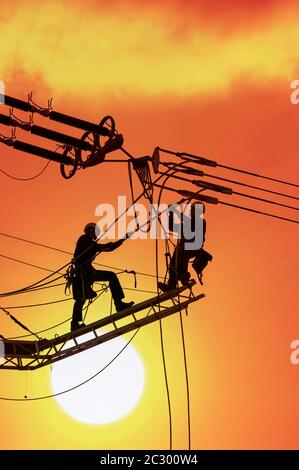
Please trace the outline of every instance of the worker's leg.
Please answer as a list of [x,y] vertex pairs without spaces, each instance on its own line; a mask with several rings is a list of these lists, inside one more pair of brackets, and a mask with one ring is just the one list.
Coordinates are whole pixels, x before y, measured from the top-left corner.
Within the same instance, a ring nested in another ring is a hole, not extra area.
[[83,297],[86,299],[93,299],[97,297],[97,293],[93,290],[94,274],[95,271],[93,267],[90,266],[82,270],[82,277],[81,275],[82,283],[82,289]]
[[109,285],[114,302],[118,302],[122,300],[125,296],[117,275],[114,272],[101,270],[95,270],[93,275],[93,279],[94,281],[103,282],[109,282]]
[[[181,272],[185,270],[184,265],[183,253],[182,246],[179,241],[176,247],[170,261],[169,266],[169,275],[167,284],[160,282],[159,281],[158,286],[162,291],[166,292],[173,289],[177,288],[177,281],[181,279]],[[188,266],[188,261],[187,264]]]
[[168,289],[175,289],[177,284],[179,268],[180,260],[180,252],[179,245],[177,245],[171,258],[170,264],[169,267],[169,275],[168,284],[167,282]]
[[77,324],[82,321],[82,312],[83,306],[85,302],[85,299],[78,299],[80,300],[75,300],[73,311],[72,324]]
[[178,276],[178,280],[180,280],[182,284],[185,284],[189,282],[190,278],[190,274],[188,270],[189,265],[189,261],[191,257],[192,257],[190,252],[188,251],[183,251],[182,255],[181,256],[179,269]]
[[125,296],[117,276],[114,272],[101,270],[95,270],[93,276],[94,281],[103,282],[109,282],[109,285],[114,303],[117,311],[120,311],[131,306],[135,303],[133,302],[126,303],[122,301]]
[[171,259],[170,266],[169,275],[169,279],[168,283],[172,288],[176,287],[178,280],[184,283],[188,281],[190,277],[188,270],[188,265],[190,257],[190,252],[184,249],[184,243],[179,243],[176,248]]
[[184,284],[188,283],[189,279],[190,279],[190,275],[188,271],[188,264],[190,257],[188,251],[184,251],[184,244],[179,242],[176,247],[170,261],[169,270],[169,276],[167,284],[159,282],[158,285],[161,290],[165,292],[177,288],[177,282],[180,281]]
[[76,329],[80,326],[79,323],[82,322],[82,312],[83,306],[85,302],[85,298],[83,290],[83,284],[84,280],[80,273],[79,273],[74,277],[73,282],[72,288],[73,292],[73,297],[75,301],[73,308],[73,313],[71,325],[71,330],[75,330]]

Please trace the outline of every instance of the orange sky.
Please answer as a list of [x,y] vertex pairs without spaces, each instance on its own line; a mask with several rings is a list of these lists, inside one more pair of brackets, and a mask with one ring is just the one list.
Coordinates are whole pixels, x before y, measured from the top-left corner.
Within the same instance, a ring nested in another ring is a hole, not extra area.
[[[0,79],[4,81],[7,94],[24,99],[32,89],[37,103],[44,104],[53,96],[55,110],[97,122],[106,114],[114,116],[118,130],[124,134],[126,148],[136,156],[150,154],[156,146],[201,154],[227,165],[240,167],[298,183],[298,136],[299,108],[290,103],[290,82],[298,77],[298,8],[295,2],[252,1],[198,2],[176,0],[172,2],[122,2],[78,1],[44,2],[9,2],[1,11]],[[207,249],[215,256],[205,275],[205,299],[192,307],[185,322],[191,396],[193,448],[201,449],[264,448],[298,448],[298,368],[290,363],[290,342],[299,338],[297,272],[298,260],[298,226],[221,206],[209,206],[206,215],[208,226]],[[51,449],[55,448],[130,449],[168,448],[168,418],[160,350],[158,324],[144,328],[133,342],[143,360],[147,378],[144,396],[136,409],[124,419],[111,425],[95,427],[76,422],[62,412],[55,401],[16,403],[0,402],[2,422],[5,428],[1,449]],[[70,181],[61,179],[58,165],[52,163],[45,174],[34,182],[19,183],[0,175],[2,191],[2,223],[0,231],[72,251],[83,225],[94,218],[95,207],[102,202],[115,202],[118,194],[130,194],[124,166],[103,165],[80,172]],[[187,446],[184,376],[178,318],[165,320],[165,337],[174,413],[174,446],[183,449]],[[50,391],[50,369],[37,372],[1,372],[0,396],[47,395]],[[101,256],[98,262],[154,273],[154,244],[150,241],[130,241],[115,253]],[[1,237],[1,253],[55,270],[70,259],[66,256]],[[1,291],[12,290],[35,281],[47,273],[0,258],[1,266]],[[1,169],[21,177],[32,176],[44,165],[43,160],[1,146]],[[39,310],[14,311],[20,319],[35,330],[69,318],[72,302]],[[64,297],[62,289],[57,289],[46,297],[45,293],[5,299],[5,307]],[[79,136],[81,132],[36,117],[35,123]],[[0,332],[5,336],[23,333],[4,318]],[[152,278],[138,277],[138,288],[155,289]],[[265,183],[267,188],[299,196],[292,188]],[[251,201],[220,195],[219,199],[254,206]],[[42,142],[19,130],[16,134],[20,140]],[[294,211],[276,211],[270,207],[269,211],[299,219]],[[218,170],[216,174],[240,180],[241,176]],[[132,278],[123,276],[122,283],[133,288]],[[164,272],[164,258],[161,246],[159,271]],[[128,296],[137,300],[143,296],[129,292]],[[10,130],[1,126],[0,133],[9,135]],[[54,145],[45,141],[42,145],[54,150]],[[99,313],[94,308],[90,314],[94,320]],[[0,113],[7,113],[5,106],[0,106]],[[100,311],[107,309],[108,297]],[[263,182],[242,178],[254,184]],[[159,416],[160,424],[158,430],[155,416]]]

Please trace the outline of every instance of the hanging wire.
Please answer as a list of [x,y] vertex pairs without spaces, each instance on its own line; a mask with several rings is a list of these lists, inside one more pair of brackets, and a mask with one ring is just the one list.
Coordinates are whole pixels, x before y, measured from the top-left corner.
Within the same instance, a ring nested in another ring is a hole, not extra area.
[[[169,449],[172,450],[173,446],[173,431],[172,414],[171,401],[170,390],[168,380],[166,361],[164,346],[163,329],[161,317],[159,315],[159,322],[160,342],[162,358],[163,367],[165,384],[167,400],[168,411],[169,423]],[[159,291],[158,284],[159,277],[158,254],[158,237],[156,232],[155,243],[155,254],[156,276],[156,283],[157,295],[159,295]],[[158,200],[157,207],[159,208],[160,201],[162,192],[162,189],[161,189]],[[158,230],[158,222],[156,225],[156,230]],[[159,306],[159,312],[160,310],[160,304]],[[165,184],[165,181],[162,183]],[[157,216],[158,219],[158,213]]]
[[[66,299],[61,299],[53,301],[41,303],[33,304],[29,304],[14,306],[5,306],[4,308],[11,310],[14,309],[18,309],[31,308],[45,306],[51,305],[53,304],[60,303],[68,301],[73,301],[73,298],[70,298]],[[154,291],[150,290],[138,289],[137,287],[131,288],[126,287],[122,287],[124,291],[125,290],[128,290],[136,292],[149,293],[157,293]],[[64,285],[64,283],[63,283],[59,285]]]
[[[68,262],[57,270],[48,276],[32,284],[21,289],[4,293],[0,293],[0,297],[12,294],[12,295],[17,293],[22,292],[36,286],[40,286],[40,284],[46,280],[50,279],[53,275],[59,273],[59,271],[64,269],[68,267],[71,263],[72,262]],[[100,241],[105,234],[114,226],[123,215],[127,213],[127,212],[133,204],[135,204],[144,196],[145,190],[144,191],[140,193],[138,197],[136,197],[134,201],[120,214],[116,217],[116,218],[106,229],[100,236],[97,241]],[[83,256],[85,252],[82,252],[76,259],[76,260]],[[160,176],[154,181],[156,182],[160,180],[162,176]],[[75,261],[75,259],[72,260]],[[60,276],[63,277],[65,276]]]
[[31,177],[23,178],[12,175],[1,169],[0,170],[1,173],[5,175],[11,179],[24,182],[31,181],[38,178],[39,177],[45,172],[51,162],[51,160],[50,159],[42,169],[41,171],[40,171],[35,175]]
[[65,302],[74,300],[71,298],[67,298],[69,299],[60,299],[58,300],[41,303],[34,304],[30,304],[14,306],[6,306],[4,307],[10,310],[16,309],[33,308],[38,307],[47,306],[51,305]]
[[18,325],[23,329],[27,331],[32,335],[34,336],[39,340],[43,339],[41,338],[35,333],[26,326],[15,317],[12,315],[11,315],[9,311],[4,308],[0,306],[0,310],[4,312],[12,321]]
[[[13,306],[3,307],[8,310],[17,309],[31,308],[35,307],[46,306],[57,303],[59,303],[74,300],[71,298],[67,299],[58,300],[44,303],[17,306]],[[145,290],[134,288],[123,287],[123,290],[130,290],[130,291],[155,294],[157,292],[149,290]],[[71,317],[66,320],[60,323],[41,331],[40,331],[35,334],[38,334],[44,332],[49,331],[63,324],[67,323],[70,319]],[[9,338],[4,338],[7,339],[18,339],[32,336],[32,334],[27,334],[29,335],[25,335],[17,336]],[[107,287],[104,283],[104,286],[100,290],[95,291],[100,293],[95,300],[103,293],[103,291],[107,292]],[[84,308],[84,311],[87,307],[88,309],[88,306]]]
[[21,264],[31,267],[33,267],[42,270],[52,273],[58,273],[63,275],[64,277],[64,273],[58,272],[47,268],[41,267],[41,266],[26,262],[27,261],[20,260],[16,258],[10,257],[6,255],[2,254],[0,254],[0,258],[1,257],[8,260],[20,263]]
[[[171,400],[168,379],[166,362],[164,346],[163,332],[162,321],[160,316],[159,321],[160,341],[162,357],[163,366],[165,383],[167,399],[168,410],[169,422],[169,447],[171,451],[173,447],[173,433],[172,426],[173,428],[172,419]],[[158,238],[156,233],[155,242],[155,255],[156,275],[156,279],[157,293],[159,296],[158,282],[159,278],[158,255]],[[157,205],[159,207],[163,191],[163,187],[166,183],[170,175],[166,175],[166,177],[162,184],[162,187],[159,194]],[[161,226],[161,221],[157,213],[157,218]],[[174,169],[171,173],[175,173]],[[178,204],[182,201],[178,201],[177,204]],[[157,223],[156,230],[157,230],[158,225]],[[160,304],[159,307],[160,310]]]
[[26,293],[30,293],[45,289],[50,288],[56,287],[60,285],[65,285],[65,282],[61,283],[53,284],[51,283],[55,282],[65,276],[59,276],[50,281],[39,284],[35,287],[35,286],[28,288],[24,288],[17,291],[13,291],[5,293],[0,294],[0,298],[9,297],[17,295],[21,295]]
[[188,450],[191,450],[191,419],[190,398],[190,389],[189,385],[188,366],[185,341],[184,328],[181,308],[179,312],[182,343],[183,350],[184,366],[185,374],[186,390],[187,408],[187,412],[188,434]]
[[[37,242],[26,239],[13,235],[1,232],[0,231],[0,236],[2,236],[20,241],[37,246],[38,246],[65,254],[72,255],[72,252],[60,249],[59,248],[47,245]],[[109,268],[116,271],[121,269],[120,267],[110,266],[112,265],[102,264],[96,262],[92,264],[99,266]],[[153,274],[136,271],[136,274],[149,277],[155,278],[155,275]],[[34,267],[40,268],[40,266],[36,265]],[[16,261],[20,262],[21,261],[16,259]]]
[[76,385],[61,392],[54,394],[50,394],[48,395],[29,398],[12,398],[0,396],[0,400],[4,401],[21,402],[26,402],[43,400],[56,397],[68,393],[77,389],[91,381],[101,374],[105,370],[116,360],[129,345],[132,341],[140,329],[139,327],[129,340],[124,346],[105,366],[90,377],[84,381]]
[[[68,318],[62,322],[59,323],[40,331],[36,332],[36,334],[40,334],[54,329],[70,321],[71,319],[71,317]],[[26,334],[28,335],[24,335],[6,338],[4,339],[11,340],[20,339],[32,336],[32,334]],[[96,298],[92,300],[92,303],[97,300],[97,299],[102,292],[102,289],[100,289],[95,292],[99,293],[98,292],[100,293]],[[90,306],[87,306],[83,308],[83,312],[84,311]]]
[[[185,378],[186,386],[187,408],[188,437],[188,449],[191,450],[191,421],[190,398],[190,393],[188,371],[186,351],[185,342],[183,322],[181,308],[180,311],[180,325],[182,341],[184,362]],[[168,402],[169,415],[170,425],[170,450],[172,447],[172,421],[171,414],[170,397],[167,379],[166,367],[164,357],[163,337],[161,319],[160,322],[160,332],[162,352],[164,371],[166,378],[166,383]],[[160,187],[161,188],[159,194],[157,206],[159,207],[164,189],[166,182],[167,184],[168,179],[172,177],[176,171],[175,168],[172,173],[166,172],[164,181]],[[156,238],[156,266],[157,282],[158,280],[158,249],[157,236]],[[177,267],[178,259],[178,249],[176,252],[176,275],[178,271]],[[183,199],[175,203],[178,204],[183,203],[187,199]],[[197,193],[204,191],[204,189],[200,189]],[[157,283],[157,290],[158,288],[158,281]],[[166,274],[165,279],[166,281]],[[176,283],[177,285],[177,278]]]
[[[20,402],[33,401],[37,401],[56,397],[70,392],[77,389],[91,381],[99,375],[113,363],[122,353],[129,345],[133,340],[141,328],[139,327],[133,334],[132,336],[120,351],[101,369],[93,375],[84,381],[72,387],[61,392],[55,393],[57,394],[52,394],[30,398],[13,398],[0,396],[0,400],[5,401]],[[147,315],[148,317],[150,310]]]

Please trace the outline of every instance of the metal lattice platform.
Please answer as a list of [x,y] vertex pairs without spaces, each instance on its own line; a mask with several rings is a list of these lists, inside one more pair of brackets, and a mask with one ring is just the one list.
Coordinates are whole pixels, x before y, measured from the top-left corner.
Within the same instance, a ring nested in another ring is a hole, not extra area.
[[[204,297],[204,294],[194,296],[190,287],[183,286],[179,288],[157,296],[137,304],[132,307],[117,313],[109,315],[78,330],[50,339],[44,339],[37,341],[8,340],[3,339],[5,350],[5,359],[4,363],[0,365],[0,369],[33,370],[43,367],[103,343],[124,334],[183,310],[186,310],[190,304]],[[91,333],[92,337],[81,343],[77,339],[86,334]],[[126,324],[119,325],[121,319]],[[111,331],[106,331],[109,326]]]

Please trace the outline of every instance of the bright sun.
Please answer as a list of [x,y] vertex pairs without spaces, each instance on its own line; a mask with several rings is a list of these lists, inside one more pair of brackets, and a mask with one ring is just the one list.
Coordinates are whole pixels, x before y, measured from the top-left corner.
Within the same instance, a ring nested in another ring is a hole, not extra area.
[[[137,351],[129,344],[120,355],[101,373],[88,383],[68,393],[56,397],[59,404],[67,414],[80,421],[92,424],[106,424],[122,418],[128,414],[137,404],[142,394],[144,385],[144,370],[142,362]],[[51,378],[52,389],[55,394],[72,387],[84,381],[102,369],[120,352],[127,342],[119,337],[100,345],[53,364]],[[90,333],[76,339],[81,343],[92,338]],[[66,345],[65,349],[70,346],[71,343]]]

